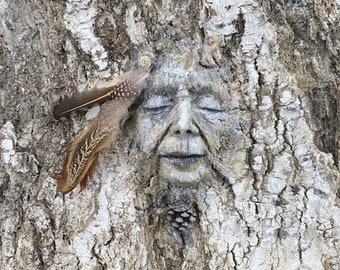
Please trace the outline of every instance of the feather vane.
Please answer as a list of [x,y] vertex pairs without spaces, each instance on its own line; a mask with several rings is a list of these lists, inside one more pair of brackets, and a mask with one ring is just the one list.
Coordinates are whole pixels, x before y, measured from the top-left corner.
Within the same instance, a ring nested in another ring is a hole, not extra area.
[[54,118],[58,120],[63,117],[67,116],[73,112],[83,108],[89,107],[95,104],[101,104],[109,100],[123,100],[130,99],[136,97],[136,87],[140,86],[140,84],[146,77],[148,73],[141,71],[133,71],[114,78],[108,81],[97,80],[91,90],[92,91],[88,91],[89,85],[87,84],[83,92],[77,92],[70,96],[63,97],[60,102],[54,107],[53,112]]
[[[121,125],[127,117],[128,109],[134,102],[141,93],[145,86],[144,81],[147,76],[146,72],[130,72],[117,79],[111,81],[109,86],[107,81],[103,83],[98,82],[95,87],[96,93],[92,94],[92,98],[97,100],[102,98],[103,92],[109,93],[111,101],[104,104],[102,109],[97,118],[91,121],[88,127],[84,129],[66,149],[67,155],[62,168],[60,172],[56,172],[51,175],[57,182],[58,190],[65,194],[74,189],[77,184],[80,184],[81,191],[85,188],[88,180],[92,175],[100,154],[103,150],[107,149],[116,141],[119,134]],[[80,101],[74,96],[65,101],[65,104],[60,104],[60,115],[74,111],[83,106],[83,104],[92,102],[88,96]]]

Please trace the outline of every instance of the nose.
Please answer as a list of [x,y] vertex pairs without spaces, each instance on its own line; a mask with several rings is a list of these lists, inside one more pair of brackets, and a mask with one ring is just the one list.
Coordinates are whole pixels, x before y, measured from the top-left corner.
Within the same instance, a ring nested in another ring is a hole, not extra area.
[[199,134],[199,129],[194,120],[194,115],[191,106],[190,100],[189,98],[185,98],[185,99],[179,101],[178,106],[176,106],[175,116],[175,120],[172,125],[170,129],[170,130],[172,134],[177,136],[182,135],[195,135]]

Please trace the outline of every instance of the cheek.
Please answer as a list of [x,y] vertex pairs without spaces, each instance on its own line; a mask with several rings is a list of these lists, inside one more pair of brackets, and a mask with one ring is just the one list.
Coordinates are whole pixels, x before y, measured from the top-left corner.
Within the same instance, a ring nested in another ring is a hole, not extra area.
[[220,135],[225,133],[228,128],[228,123],[224,114],[219,114],[212,115],[206,114],[197,114],[197,121],[200,127],[203,134],[209,138],[213,138],[214,140],[219,141],[220,139]]
[[197,109],[195,113],[197,121],[198,122],[203,126],[210,127],[214,129],[215,130],[219,130],[225,128],[225,124],[227,120],[227,114],[223,112],[215,112],[217,113],[209,112],[203,112]]
[[163,135],[166,131],[168,125],[165,117],[145,115],[146,114],[142,114],[137,117],[136,132],[136,140],[142,152],[149,153],[156,147]]

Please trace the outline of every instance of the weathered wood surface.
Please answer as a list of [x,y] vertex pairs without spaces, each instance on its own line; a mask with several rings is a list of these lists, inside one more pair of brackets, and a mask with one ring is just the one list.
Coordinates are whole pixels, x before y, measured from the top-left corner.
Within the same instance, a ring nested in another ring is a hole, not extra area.
[[[0,178],[0,269],[314,269],[339,269],[340,261],[340,184],[339,160],[340,138],[339,56],[340,46],[339,1],[304,0],[296,1],[217,1],[100,1],[82,1],[0,0],[0,129],[1,151]],[[143,156],[133,143],[139,138],[134,132],[134,116],[119,144],[103,155],[92,180],[85,191],[64,196],[56,192],[56,184],[49,175],[61,167],[64,156],[63,151],[69,142],[86,124],[91,115],[77,114],[61,122],[53,120],[52,108],[61,95],[82,89],[88,80],[96,77],[107,79],[159,54],[164,63],[173,61],[165,55],[177,44],[184,51],[190,45],[202,58],[200,64],[224,71],[230,105],[227,134],[214,165],[224,179],[204,182],[192,192],[197,205],[199,220],[183,241],[169,226],[163,213],[153,201],[148,183],[154,163],[140,160]],[[217,37],[217,48],[204,47],[205,38]]]

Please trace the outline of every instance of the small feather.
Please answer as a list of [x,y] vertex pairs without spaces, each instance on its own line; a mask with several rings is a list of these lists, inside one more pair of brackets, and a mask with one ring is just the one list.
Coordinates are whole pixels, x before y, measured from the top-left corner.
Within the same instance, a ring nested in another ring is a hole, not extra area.
[[53,114],[55,119],[59,119],[67,116],[71,113],[85,107],[89,107],[95,104],[101,104],[109,100],[114,99],[118,99],[122,96],[121,92],[127,92],[130,96],[134,97],[135,89],[141,86],[138,85],[148,76],[148,73],[141,71],[133,71],[114,78],[112,80],[108,81],[97,80],[93,87],[90,91],[77,92],[71,96],[63,97],[60,101],[60,103],[55,106],[53,110]]

